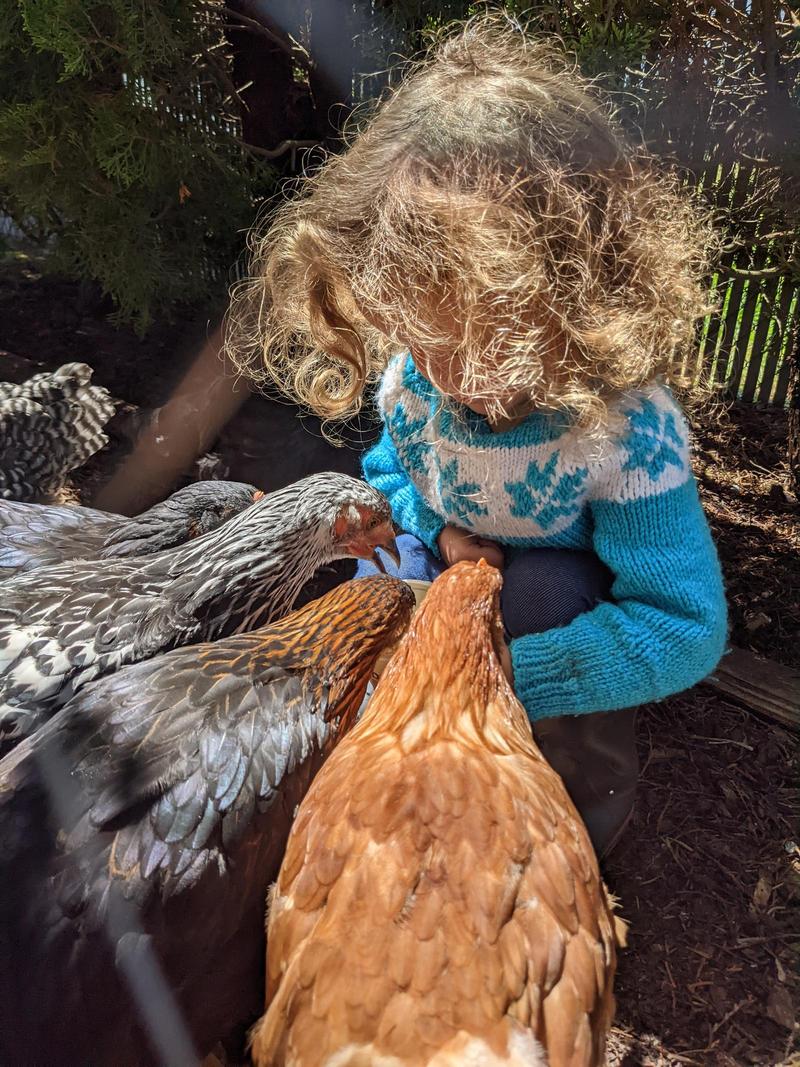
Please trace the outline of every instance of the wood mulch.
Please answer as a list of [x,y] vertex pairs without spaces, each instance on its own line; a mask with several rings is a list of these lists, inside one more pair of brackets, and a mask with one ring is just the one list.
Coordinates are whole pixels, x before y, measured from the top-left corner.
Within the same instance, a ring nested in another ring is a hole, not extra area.
[[800,848],[797,819],[798,746],[789,732],[728,703],[711,691],[698,689],[640,711],[639,744],[643,769],[633,824],[605,866],[606,881],[621,901],[621,914],[630,922],[628,948],[621,953],[616,990],[618,1006],[610,1063],[613,1067],[671,1067],[675,1065],[789,1065],[799,1053],[797,1023],[800,989],[797,973],[797,951],[800,946]]
[[[800,940],[800,831],[797,819],[798,746],[788,731],[739,707],[708,688],[702,687],[641,710],[639,736],[642,767],[640,793],[632,826],[605,866],[605,875],[630,925],[628,948],[621,953],[617,986],[618,1011],[609,1056],[610,1067],[751,1067],[800,1067],[797,1020],[800,994],[796,963]],[[785,455],[786,421],[783,412],[736,404],[694,412],[695,468],[726,576],[733,643],[789,665],[800,666],[800,514],[789,484]],[[145,341],[107,324],[105,304],[63,280],[42,278],[25,263],[0,269],[0,348],[52,368],[72,359],[95,365],[97,380],[130,405],[151,406],[161,402],[184,365],[180,355],[200,346],[208,324],[187,319],[161,325]],[[286,423],[254,413],[245,437],[248,467],[230,474],[256,481],[258,471],[276,469],[276,443],[265,439]],[[307,461],[315,449],[287,448],[279,446]],[[229,435],[225,459],[235,458]]]
[[695,439],[694,460],[701,496],[721,557],[726,580],[733,643],[791,666],[800,666],[800,512],[796,494],[791,490],[786,451],[789,418],[783,410],[738,403],[726,406],[719,404],[696,413],[692,419]]
[[[606,865],[606,878],[630,924],[628,949],[621,954],[617,986],[618,1009],[609,1058],[610,1067],[744,1067],[796,1067],[800,1062],[800,981],[797,976],[800,947],[800,835],[797,788],[800,777],[798,737],[702,687],[641,710],[638,741],[643,767],[634,824]],[[787,420],[785,412],[738,403],[718,404],[693,411],[694,459],[703,504],[715,537],[725,576],[733,643],[790,666],[800,666],[800,510],[790,484],[786,458]]]

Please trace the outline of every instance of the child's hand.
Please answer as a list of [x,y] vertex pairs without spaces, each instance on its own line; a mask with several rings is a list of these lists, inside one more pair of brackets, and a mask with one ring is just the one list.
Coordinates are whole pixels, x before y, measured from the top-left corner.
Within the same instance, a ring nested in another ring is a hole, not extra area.
[[443,560],[448,567],[462,560],[470,560],[476,562],[480,559],[484,559],[491,565],[502,570],[504,561],[503,553],[500,545],[491,540],[479,537],[455,526],[447,525],[442,531],[438,539],[438,547]]

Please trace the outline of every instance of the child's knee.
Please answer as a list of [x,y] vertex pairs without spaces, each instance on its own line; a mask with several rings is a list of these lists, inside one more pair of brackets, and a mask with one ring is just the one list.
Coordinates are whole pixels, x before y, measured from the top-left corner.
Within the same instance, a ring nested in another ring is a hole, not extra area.
[[566,625],[579,615],[594,608],[597,603],[610,598],[612,575],[596,555],[590,552],[542,548],[522,552],[510,559],[505,569],[502,597],[502,610],[505,627],[511,638]]

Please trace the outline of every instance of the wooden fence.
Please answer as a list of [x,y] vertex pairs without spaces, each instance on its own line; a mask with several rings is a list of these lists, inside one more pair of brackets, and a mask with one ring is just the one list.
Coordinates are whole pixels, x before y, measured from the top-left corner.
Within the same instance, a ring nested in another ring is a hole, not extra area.
[[785,276],[746,278],[723,269],[715,277],[715,290],[721,311],[703,322],[694,368],[687,368],[696,381],[702,376],[705,380],[723,386],[728,395],[742,400],[787,407],[792,356],[798,325],[800,287]]
[[[784,407],[788,405],[791,369],[800,321],[800,278],[779,269],[775,239],[756,221],[750,242],[724,253],[710,282],[718,309],[701,324],[696,351],[684,366],[685,373],[695,381],[702,379],[720,387],[732,398]],[[711,165],[699,179],[701,191],[705,185],[712,201],[732,211],[742,202],[757,175],[753,168],[736,165],[727,169],[720,165]],[[779,248],[785,259],[787,246],[785,239]]]

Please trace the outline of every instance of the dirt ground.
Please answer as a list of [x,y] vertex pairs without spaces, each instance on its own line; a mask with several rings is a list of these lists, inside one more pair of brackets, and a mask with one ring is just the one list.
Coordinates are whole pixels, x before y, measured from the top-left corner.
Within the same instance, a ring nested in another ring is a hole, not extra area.
[[[610,1067],[671,1067],[684,1064],[732,1067],[800,1065],[797,1016],[800,994],[796,963],[800,940],[797,918],[800,895],[800,832],[797,821],[798,750],[795,737],[701,687],[640,711],[639,740],[642,763],[639,799],[632,827],[606,865],[605,875],[630,925],[629,946],[621,955],[617,986],[618,1011],[609,1058]],[[783,412],[736,404],[693,414],[696,472],[722,560],[729,599],[733,642],[789,665],[800,666],[800,513],[788,482],[785,456],[786,422]],[[161,403],[184,365],[184,357],[201,343],[208,324],[192,316],[159,326],[145,341],[108,324],[105,302],[67,281],[42,278],[30,264],[0,265],[0,381],[14,362],[4,351],[53,367],[70,360],[84,360],[96,368],[96,379],[130,406]],[[347,469],[352,460],[343,456],[337,469]],[[264,442],[265,456],[276,443]]]
[[643,709],[639,718],[639,744],[643,770],[633,826],[605,866],[606,882],[621,901],[621,912],[630,924],[628,948],[621,955],[617,984],[618,1007],[611,1062],[614,1067],[671,1067],[678,1064],[715,1065],[789,1065],[796,1043],[798,916],[800,861],[796,819],[797,745],[787,732],[723,701],[710,690],[700,687],[684,695]]
[[694,463],[703,502],[723,562],[731,617],[732,642],[788,665],[800,666],[800,511],[796,495],[791,491],[786,457],[787,419],[784,411],[740,403],[726,407],[719,403],[693,417],[695,440]]

